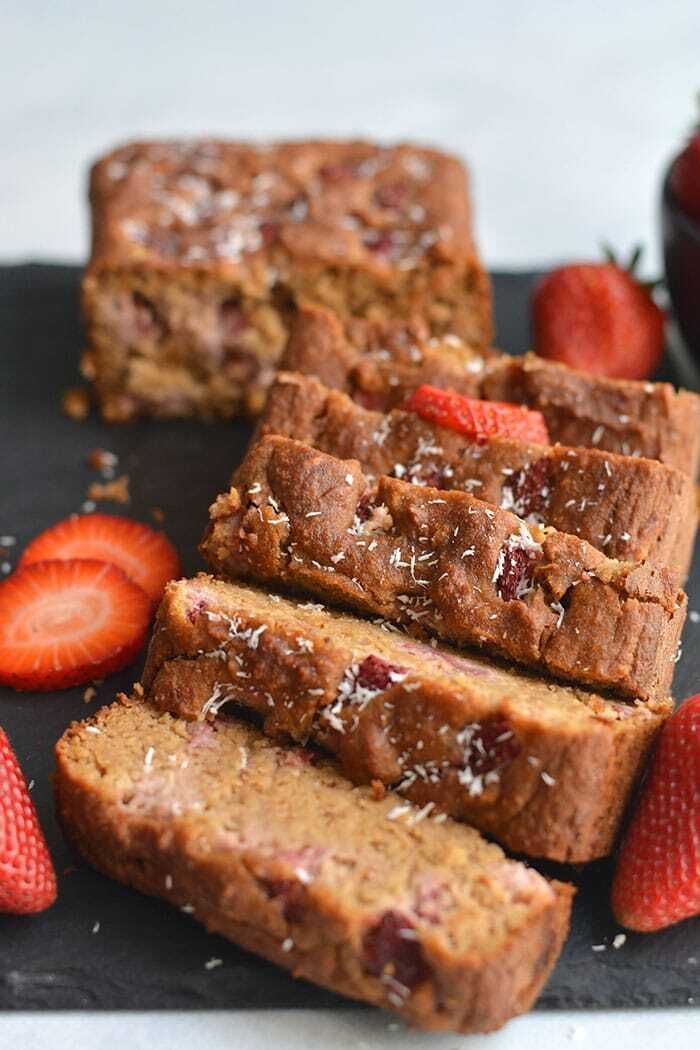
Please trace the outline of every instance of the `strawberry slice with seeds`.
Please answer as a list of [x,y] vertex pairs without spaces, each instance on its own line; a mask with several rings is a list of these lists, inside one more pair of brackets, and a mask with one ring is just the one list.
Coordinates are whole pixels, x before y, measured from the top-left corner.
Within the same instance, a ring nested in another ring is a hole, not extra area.
[[56,899],[56,878],[52,862],[25,779],[5,732],[0,728],[0,911],[15,914],[33,914],[47,909]]
[[94,559],[115,564],[147,594],[154,604],[161,599],[166,582],[180,575],[180,560],[176,550],[164,534],[136,521],[119,516],[102,514],[72,516],[50,527],[36,537],[27,547],[20,562],[22,566],[45,560]]
[[116,566],[98,560],[76,559],[39,562],[22,567],[0,584],[0,683],[22,690],[48,691],[85,683],[121,669],[133,661],[144,643],[150,620],[152,606],[149,597]]
[[612,906],[618,923],[639,932],[653,932],[700,913],[700,693],[687,700],[665,725],[661,732],[637,806],[621,848],[612,888]]
[[439,389],[424,383],[409,397],[405,405],[406,410],[415,412],[426,421],[449,428],[476,440],[483,440],[493,437],[500,437],[545,444],[550,442],[545,420],[541,413],[516,404],[486,401],[469,398],[450,390]]

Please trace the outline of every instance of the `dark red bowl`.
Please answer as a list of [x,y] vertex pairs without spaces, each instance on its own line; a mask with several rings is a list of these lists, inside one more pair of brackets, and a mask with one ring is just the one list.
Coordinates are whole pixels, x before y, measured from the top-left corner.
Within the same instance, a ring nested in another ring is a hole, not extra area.
[[673,194],[669,180],[670,168],[663,185],[661,211],[663,246],[666,282],[675,318],[684,341],[698,363],[700,363],[700,224],[682,212]]

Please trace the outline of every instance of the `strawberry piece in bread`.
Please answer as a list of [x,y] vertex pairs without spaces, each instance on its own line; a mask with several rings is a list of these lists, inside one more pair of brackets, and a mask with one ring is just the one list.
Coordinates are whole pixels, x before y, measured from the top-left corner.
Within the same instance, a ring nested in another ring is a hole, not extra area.
[[523,406],[504,402],[487,401],[470,398],[450,390],[439,389],[423,383],[406,401],[404,409],[415,412],[425,420],[454,430],[476,440],[494,437],[501,437],[549,445],[550,440],[542,413]]

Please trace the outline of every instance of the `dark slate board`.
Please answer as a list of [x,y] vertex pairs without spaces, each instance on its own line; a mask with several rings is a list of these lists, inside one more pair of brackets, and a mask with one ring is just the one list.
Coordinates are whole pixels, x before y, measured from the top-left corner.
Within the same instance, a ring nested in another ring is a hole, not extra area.
[[[28,778],[36,781],[33,793],[60,876],[59,902],[46,914],[33,918],[0,917],[0,1009],[61,1008],[329,1007],[340,1001],[207,933],[186,916],[97,875],[71,855],[54,821],[50,792],[51,748],[69,721],[86,715],[138,677],[138,666],[104,684],[95,700],[86,706],[81,689],[37,697],[0,690],[0,721],[12,740]],[[74,268],[33,265],[0,268],[0,533],[17,536],[17,547],[8,552],[12,563],[28,539],[49,524],[79,509],[93,475],[85,458],[95,446],[115,450],[132,481],[131,516],[148,521],[152,506],[164,509],[166,528],[181,552],[187,573],[201,568],[196,549],[210,499],[222,488],[251,435],[249,424],[141,423],[121,429],[93,420],[81,426],[60,415],[60,392],[75,381],[81,338],[77,303],[78,271]],[[654,936],[629,935],[623,949],[592,952],[592,944],[609,943],[618,931],[608,908],[609,861],[576,870],[546,866],[542,869],[578,884],[571,938],[539,1005],[548,1008],[682,1005],[700,999],[700,920],[691,921]],[[495,277],[499,343],[509,348],[524,349],[527,339],[527,299],[533,276],[501,274]],[[700,625],[687,624],[685,654],[676,672],[676,696],[684,696],[700,687]],[[700,608],[700,563],[697,559],[689,606]],[[203,965],[212,957],[224,959],[224,965],[208,972]],[[678,375],[673,363],[665,362],[664,379]]]

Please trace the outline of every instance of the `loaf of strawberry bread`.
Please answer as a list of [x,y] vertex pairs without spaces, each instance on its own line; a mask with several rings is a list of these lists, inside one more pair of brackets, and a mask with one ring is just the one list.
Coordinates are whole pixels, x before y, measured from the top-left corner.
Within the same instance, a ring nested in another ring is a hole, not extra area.
[[477,827],[516,852],[563,862],[585,862],[610,852],[625,806],[651,743],[671,707],[670,702],[633,703],[605,699],[589,691],[545,682],[477,656],[466,656],[444,645],[435,647],[405,635],[313,603],[293,601],[249,587],[201,576],[168,585],[161,605],[143,677],[147,697],[155,706],[190,720],[214,719],[239,707],[255,713],[270,737],[317,744],[338,757],[344,773],[356,783],[392,788],[434,815],[442,812]]
[[551,440],[572,447],[578,446],[659,460],[696,478],[700,464],[700,396],[687,390],[675,391],[671,384],[599,378],[529,354],[513,357],[505,355],[487,357],[454,334],[431,338],[424,327],[399,320],[377,323],[359,319],[342,319],[318,305],[305,305],[296,313],[289,343],[280,365],[284,370],[316,375],[326,386],[342,390],[365,407],[381,411],[400,406],[421,383],[454,390],[473,397],[528,405],[544,414]]
[[481,646],[496,654],[566,679],[635,697],[662,699],[668,695],[687,602],[674,576],[665,569],[611,560],[584,541],[548,527],[530,526],[510,512],[494,508],[464,493],[417,486],[394,478],[366,479],[356,460],[340,460],[285,437],[267,436],[252,447],[237,473],[235,486],[215,501],[201,551],[216,573],[253,579],[304,591],[358,610],[427,631],[447,641]]
[[388,1008],[420,1028],[468,1032],[492,1030],[533,1004],[556,960],[568,928],[572,887],[546,879],[483,840],[478,832],[391,796],[376,800],[370,790],[353,787],[325,761],[303,749],[278,747],[252,727],[222,718],[215,727],[185,722],[139,701],[123,699],[86,722],[72,724],[57,745],[55,787],[58,815],[68,836],[86,859],[105,874],[181,907],[212,930],[303,977],[348,996]]
[[340,391],[329,389],[313,376],[280,372],[271,389],[256,435],[277,434],[294,438],[342,459],[357,458],[367,476],[390,475],[421,485],[471,492],[481,500],[511,511],[531,522],[546,524],[584,539],[612,558],[667,566],[684,578],[689,568],[697,520],[695,486],[687,474],[655,461],[582,448],[550,447],[504,438],[474,439],[420,418],[415,412],[393,409],[384,414],[366,409]]
[[293,305],[302,297],[326,305],[343,316],[421,318],[429,334],[455,333],[472,347],[487,348],[492,334],[490,286],[474,246],[466,172],[460,161],[450,155],[408,144],[388,148],[362,141],[313,141],[256,145],[224,141],[131,142],[102,158],[93,168],[90,191],[93,232],[92,254],[83,283],[83,307],[89,343],[83,370],[94,381],[105,418],[119,421],[138,416],[224,416],[259,411],[285,342]]

